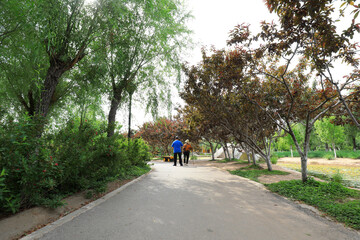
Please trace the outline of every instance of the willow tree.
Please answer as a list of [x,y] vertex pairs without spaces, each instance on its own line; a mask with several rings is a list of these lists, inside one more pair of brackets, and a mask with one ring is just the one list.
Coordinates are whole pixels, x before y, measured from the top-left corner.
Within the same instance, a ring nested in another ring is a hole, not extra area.
[[107,74],[109,92],[110,108],[108,116],[108,137],[114,134],[116,114],[119,107],[127,91],[134,92],[146,83],[158,81],[150,75],[141,79],[140,84],[136,84],[139,74],[145,67],[152,66],[161,68],[161,64],[168,66],[179,66],[179,51],[185,45],[184,37],[188,31],[185,24],[189,16],[184,10],[180,1],[174,0],[155,1],[151,0],[147,1],[135,0],[118,1],[114,0],[106,0],[102,1],[104,11],[110,13],[103,18],[103,26],[107,33],[102,36],[102,50],[108,65],[108,76]]
[[[69,91],[71,79],[64,76],[85,57],[88,46],[93,40],[94,34],[98,31],[96,5],[84,5],[84,0],[56,0],[48,1],[42,0],[26,1],[22,0],[18,1],[6,0],[1,2],[0,12],[6,14],[1,16],[8,21],[7,25],[0,21],[1,40],[0,53],[1,84],[3,92],[15,111],[26,112],[31,116],[47,117],[54,104],[64,95],[64,91]],[[42,128],[39,129],[41,135]]]

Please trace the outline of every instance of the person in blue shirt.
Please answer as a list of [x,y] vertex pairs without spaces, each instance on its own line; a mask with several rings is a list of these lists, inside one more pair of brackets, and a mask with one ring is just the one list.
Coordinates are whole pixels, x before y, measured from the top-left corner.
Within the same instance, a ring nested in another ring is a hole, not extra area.
[[180,141],[178,136],[176,136],[174,141],[171,146],[172,147],[174,151],[173,150],[174,154],[174,166],[178,165],[177,164],[177,156],[179,156],[179,162],[180,166],[183,166],[181,157],[182,153],[181,148],[182,150],[183,143]]

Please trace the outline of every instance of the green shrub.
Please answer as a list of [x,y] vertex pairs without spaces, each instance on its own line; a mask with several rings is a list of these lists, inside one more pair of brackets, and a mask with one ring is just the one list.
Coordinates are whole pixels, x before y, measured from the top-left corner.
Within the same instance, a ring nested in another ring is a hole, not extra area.
[[332,177],[332,180],[333,182],[342,183],[343,179],[343,178],[342,174],[338,171],[340,170],[337,170],[337,174],[336,172]]
[[274,155],[273,156],[272,155],[270,159],[272,164],[276,164],[278,160],[278,156]]
[[334,160],[335,159],[334,154],[333,152],[328,152],[324,154],[320,157],[330,160]]
[[25,116],[17,121],[1,121],[0,136],[0,169],[5,169],[0,177],[0,208],[2,212],[10,211],[15,212],[22,208],[27,208],[33,206],[43,206],[55,208],[62,205],[61,199],[65,196],[80,190],[91,189],[96,193],[105,191],[107,182],[119,178],[126,178],[147,171],[148,167],[146,163],[150,158],[148,146],[141,139],[127,140],[121,135],[115,135],[109,138],[106,134],[106,123],[93,122],[89,121],[82,122],[75,120],[68,121],[66,125],[56,133],[44,135],[41,138],[37,136],[39,125],[28,117]]
[[44,139],[37,136],[39,127],[42,123],[36,122],[27,116],[22,116],[17,122],[10,120],[3,123],[0,129],[0,169],[5,169],[7,174],[4,182],[8,190],[11,197],[11,203],[13,204],[4,210],[18,211],[22,207],[27,207],[35,205],[40,205],[47,199],[57,199],[58,192],[56,188],[62,177],[62,172],[61,168],[57,163],[48,148],[46,148]]

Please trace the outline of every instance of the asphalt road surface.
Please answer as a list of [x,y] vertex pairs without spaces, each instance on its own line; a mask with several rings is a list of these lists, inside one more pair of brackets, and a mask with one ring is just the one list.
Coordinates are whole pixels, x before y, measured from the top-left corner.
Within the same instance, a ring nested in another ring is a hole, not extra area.
[[174,167],[171,163],[155,163],[153,171],[142,179],[128,186],[121,191],[77,215],[69,218],[65,221],[56,222],[47,230],[41,230],[29,236],[30,239],[73,240],[89,239],[159,240],[283,240],[347,240],[353,240],[360,239],[360,233],[344,227],[340,224],[330,221],[299,205],[269,192],[261,185],[218,169],[207,167],[199,167],[192,165],[182,167],[178,166]]

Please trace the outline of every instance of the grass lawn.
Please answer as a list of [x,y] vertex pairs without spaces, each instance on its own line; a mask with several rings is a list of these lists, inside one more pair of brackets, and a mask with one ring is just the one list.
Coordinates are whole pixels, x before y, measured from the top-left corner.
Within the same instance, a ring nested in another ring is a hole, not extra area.
[[[360,167],[350,166],[343,166],[321,165],[308,165],[308,171],[309,175],[310,175],[321,178],[321,179],[330,180],[332,179],[334,175],[340,174],[342,176],[344,185],[354,187],[360,188]],[[288,168],[298,171],[301,171],[301,167],[299,162],[299,164],[287,163],[277,163],[277,165]]]
[[[317,158],[334,159],[334,153],[331,151],[310,151],[308,154],[308,158]],[[337,157],[340,158],[345,158],[360,159],[360,152],[359,150],[355,151],[349,150],[338,150],[337,153]],[[278,157],[280,158],[285,157],[291,157],[291,152],[289,151],[284,151],[282,152],[274,152],[273,154]],[[297,151],[294,151],[293,153],[294,157],[300,157]]]
[[228,158],[221,160],[216,160],[216,162],[221,163],[234,162],[242,164],[248,164],[248,161],[247,160],[235,159],[226,159]]
[[290,173],[286,172],[277,170],[269,171],[266,169],[264,169],[258,165],[249,165],[249,166],[241,168],[236,170],[230,171],[230,173],[236,175],[251,179],[251,180],[259,182],[258,181],[258,177],[262,176],[263,175],[287,175]]

